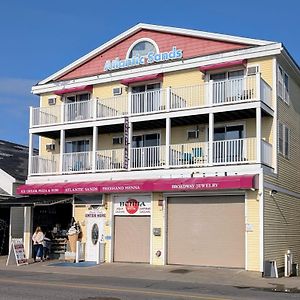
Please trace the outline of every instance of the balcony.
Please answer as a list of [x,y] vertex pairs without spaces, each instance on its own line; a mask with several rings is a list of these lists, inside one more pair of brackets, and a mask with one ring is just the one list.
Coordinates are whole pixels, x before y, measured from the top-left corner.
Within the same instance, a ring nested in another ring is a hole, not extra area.
[[[88,152],[62,153],[62,155],[56,154],[49,157],[35,156],[31,157],[31,176],[36,175],[74,174],[79,173],[140,170],[163,169],[216,166],[223,165],[237,165],[258,163],[262,163],[268,166],[272,166],[272,145],[262,140],[261,142],[262,150],[261,161],[257,161],[257,138],[245,138],[241,139],[215,141],[212,144],[212,151],[209,151],[209,142],[202,142],[183,144],[173,144],[168,147],[168,152],[166,145],[136,148],[132,148],[129,155],[125,158],[125,149],[99,150],[94,153],[90,151]],[[211,158],[208,153],[212,153]],[[62,164],[59,163],[62,158]]]
[[77,122],[84,122],[94,120],[117,118],[128,116],[140,115],[156,113],[191,109],[246,102],[251,101],[261,101],[272,108],[272,89],[260,76],[259,74],[242,78],[213,82],[214,81],[193,86],[188,86],[177,88],[170,88],[144,92],[140,93],[128,93],[128,95],[122,95],[104,99],[98,98],[91,100],[46,107],[31,108],[31,115],[30,120],[31,128],[36,127],[60,124],[65,124]]

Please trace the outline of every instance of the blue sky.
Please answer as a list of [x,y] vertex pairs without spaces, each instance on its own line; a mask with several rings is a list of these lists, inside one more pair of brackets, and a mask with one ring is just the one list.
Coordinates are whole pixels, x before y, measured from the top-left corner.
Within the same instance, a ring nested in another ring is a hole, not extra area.
[[300,64],[300,51],[299,16],[300,2],[293,0],[286,0],[279,5],[279,1],[262,0],[242,1],[220,1],[183,0],[160,1],[112,0],[108,1],[94,0],[2,0],[0,4],[0,107],[1,111],[0,126],[0,139],[7,140],[23,144],[28,144],[29,106],[39,106],[39,97],[31,95],[30,90],[32,85],[45,78],[119,34],[140,22],[161,25],[180,27],[282,42],[296,61]]

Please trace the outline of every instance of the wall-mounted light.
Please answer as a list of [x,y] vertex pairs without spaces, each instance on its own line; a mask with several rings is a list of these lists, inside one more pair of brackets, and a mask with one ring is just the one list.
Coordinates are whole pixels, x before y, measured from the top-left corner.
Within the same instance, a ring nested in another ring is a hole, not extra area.
[[278,193],[278,191],[274,189],[269,192],[271,194],[269,195],[273,197],[274,195]]

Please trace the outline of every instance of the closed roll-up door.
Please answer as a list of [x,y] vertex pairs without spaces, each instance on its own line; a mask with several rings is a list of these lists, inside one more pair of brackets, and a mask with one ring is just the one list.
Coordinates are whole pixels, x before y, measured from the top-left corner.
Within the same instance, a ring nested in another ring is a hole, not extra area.
[[181,197],[168,199],[168,264],[174,264],[195,265],[229,267],[234,267],[245,268],[245,227],[244,196],[217,196],[215,197]]
[[131,262],[150,263],[150,216],[137,216],[133,217],[115,216],[115,227],[114,250],[114,261],[119,262]]

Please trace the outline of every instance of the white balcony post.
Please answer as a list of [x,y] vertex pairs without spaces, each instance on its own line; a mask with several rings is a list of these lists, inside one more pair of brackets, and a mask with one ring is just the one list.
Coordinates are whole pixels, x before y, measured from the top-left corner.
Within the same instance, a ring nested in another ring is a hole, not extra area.
[[167,87],[166,92],[166,111],[168,112],[170,111],[171,103],[171,87]]
[[257,100],[261,100],[261,77],[260,73],[256,73],[256,98]]
[[62,174],[63,172],[63,162],[65,147],[65,130],[60,130],[60,152],[59,169],[59,173]]
[[62,98],[61,111],[60,110],[61,118],[61,123],[64,123],[65,119],[65,104]]
[[170,149],[171,131],[171,120],[170,118],[166,118],[166,131],[165,152],[165,168],[169,168],[170,160]]
[[132,113],[132,92],[129,91],[128,94],[128,115],[131,115]]
[[208,152],[208,161],[209,165],[213,165],[213,147],[214,129],[214,115],[213,113],[209,113],[209,138],[208,145],[209,143]]
[[95,172],[96,170],[96,154],[98,143],[98,128],[99,127],[95,126],[93,128],[93,138],[92,155],[92,172]]
[[92,106],[93,111],[92,113],[92,117],[95,121],[97,118],[97,111],[98,97],[93,100],[91,101],[93,101]]
[[257,107],[256,110],[256,143],[256,148],[257,156],[256,154],[257,163],[261,163],[261,147],[262,143],[261,128],[262,124],[261,123],[261,107]]
[[128,135],[128,170],[131,170],[132,162],[132,142],[133,128],[133,124],[130,120],[129,122]]
[[30,106],[30,109],[29,114],[30,112],[29,123],[31,129],[33,126],[33,108],[34,107]]
[[32,167],[33,151],[33,134],[31,133],[29,133],[29,151],[28,156],[29,154],[28,161],[28,175],[29,177],[32,173]]
[[210,106],[213,105],[213,82],[211,79],[208,83],[208,103]]

